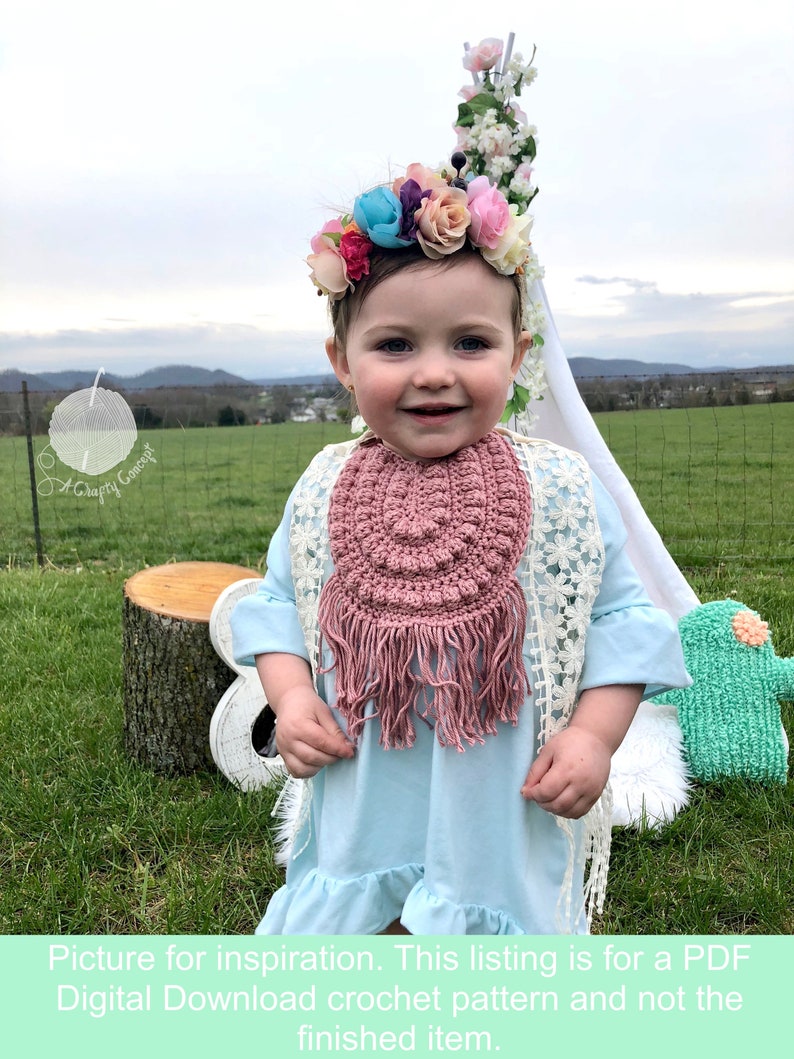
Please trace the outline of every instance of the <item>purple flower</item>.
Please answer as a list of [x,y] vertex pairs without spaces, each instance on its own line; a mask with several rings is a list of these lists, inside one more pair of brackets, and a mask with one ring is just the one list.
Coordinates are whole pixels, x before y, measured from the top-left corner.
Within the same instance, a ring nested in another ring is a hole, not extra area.
[[401,238],[416,241],[417,225],[414,219],[414,215],[424,199],[429,197],[431,193],[430,188],[423,191],[415,179],[406,179],[399,190],[399,196],[402,207],[402,222],[400,232]]

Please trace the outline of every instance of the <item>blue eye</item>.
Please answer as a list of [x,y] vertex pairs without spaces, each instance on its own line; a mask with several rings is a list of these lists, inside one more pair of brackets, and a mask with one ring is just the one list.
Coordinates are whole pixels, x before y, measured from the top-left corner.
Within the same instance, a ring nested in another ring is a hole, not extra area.
[[397,338],[393,339],[390,339],[382,343],[378,348],[386,352],[396,354],[407,352],[410,348],[407,342],[402,339]]
[[476,352],[482,350],[486,345],[482,339],[472,336],[466,336],[459,341],[458,345],[461,350],[465,352]]

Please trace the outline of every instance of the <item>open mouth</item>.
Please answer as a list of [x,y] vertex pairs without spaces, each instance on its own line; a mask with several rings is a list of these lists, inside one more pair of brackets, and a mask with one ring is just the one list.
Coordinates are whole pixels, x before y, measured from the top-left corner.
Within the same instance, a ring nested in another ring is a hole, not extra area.
[[404,409],[411,415],[429,418],[437,418],[453,414],[461,410],[460,406],[429,406]]

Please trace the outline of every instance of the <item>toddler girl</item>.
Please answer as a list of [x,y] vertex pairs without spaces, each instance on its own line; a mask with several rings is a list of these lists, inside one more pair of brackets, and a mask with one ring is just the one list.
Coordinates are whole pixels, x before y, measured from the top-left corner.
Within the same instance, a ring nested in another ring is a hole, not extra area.
[[524,322],[529,218],[485,174],[473,178],[460,154],[440,174],[414,164],[394,184],[359,195],[352,215],[327,224],[312,243],[312,279],[329,298],[334,332],[325,345],[335,375],[352,393],[368,429],[359,439],[323,449],[297,483],[269,549],[267,573],[259,592],[239,603],[232,617],[237,661],[255,664],[276,719],[277,747],[291,776],[302,780],[303,803],[290,846],[286,883],[271,900],[259,932],[281,934],[504,934],[585,931],[593,905],[603,899],[610,825],[607,785],[611,760],[642,697],[688,683],[674,621],[652,606],[624,551],[625,535],[616,508],[576,453],[499,428],[514,379],[533,342]]

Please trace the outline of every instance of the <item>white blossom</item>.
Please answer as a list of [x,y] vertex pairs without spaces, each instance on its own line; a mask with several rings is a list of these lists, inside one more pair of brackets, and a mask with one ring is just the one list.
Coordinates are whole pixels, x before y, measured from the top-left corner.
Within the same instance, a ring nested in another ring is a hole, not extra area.
[[514,176],[509,185],[509,190],[519,197],[528,199],[535,190],[530,180],[520,176]]

